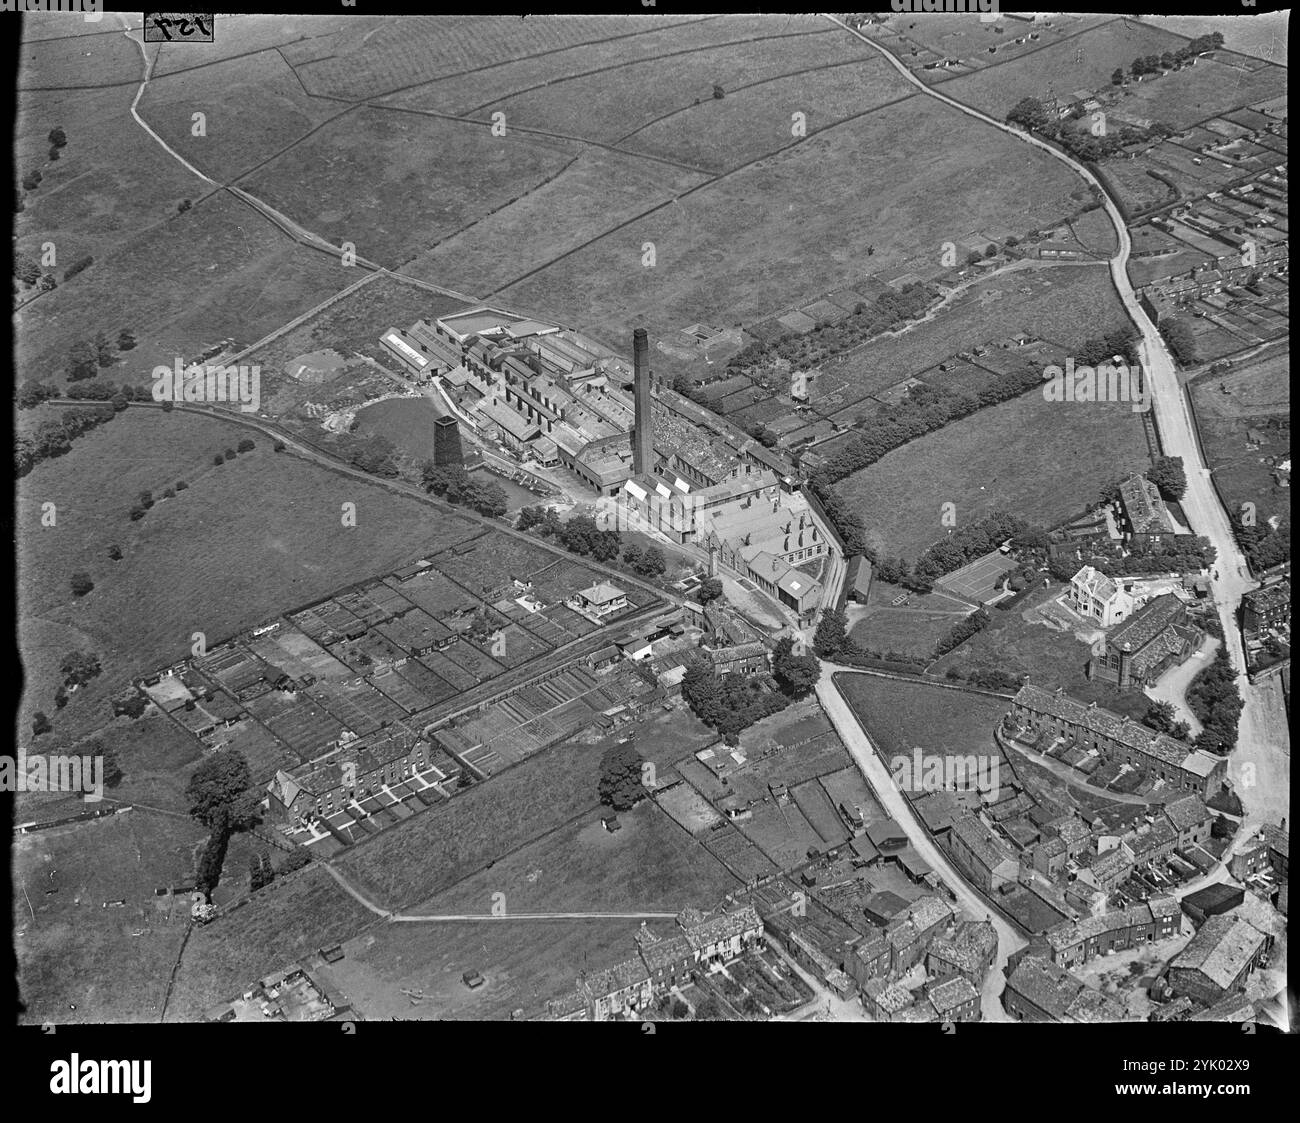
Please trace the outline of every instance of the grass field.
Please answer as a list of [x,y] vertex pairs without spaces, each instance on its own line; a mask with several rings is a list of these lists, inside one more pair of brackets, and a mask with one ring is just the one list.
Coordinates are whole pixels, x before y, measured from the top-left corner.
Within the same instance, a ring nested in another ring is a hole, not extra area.
[[[505,1020],[517,1009],[524,1009],[526,1017],[542,1013],[545,1001],[573,990],[580,970],[597,971],[636,956],[637,920],[587,921],[409,923],[381,926],[345,944],[345,959],[322,970],[322,975],[334,981],[367,1019],[426,1019]],[[463,984],[462,975],[472,969],[483,973],[485,985],[472,990]],[[672,921],[651,922],[651,928],[665,937],[677,929]],[[401,990],[419,990],[427,997],[416,1005]]]
[[[824,32],[724,46],[632,63],[585,76],[550,81],[540,88],[506,98],[493,98],[488,105],[522,127],[541,129],[613,144],[645,127],[714,98],[714,85],[721,86],[727,97],[737,98],[740,91],[768,80],[821,69],[856,60],[865,61],[870,48],[842,34],[828,24]],[[789,114],[784,114],[782,132],[789,138]],[[638,92],[634,100],[628,98],[629,90]]]
[[838,485],[865,520],[872,545],[889,555],[914,558],[947,532],[941,521],[944,503],[955,503],[958,526],[973,522],[997,510],[1008,510],[1047,527],[1076,512],[1094,499],[1101,484],[1144,469],[1150,463],[1141,420],[1126,403],[1054,403],[1035,391],[965,418],[900,448]]
[[842,674],[837,677],[837,685],[864,725],[879,756],[887,761],[898,753],[911,758],[914,748],[920,747],[924,753],[993,754],[998,752],[992,732],[1009,706],[1004,700],[926,684],[907,682],[864,674]]
[[[827,292],[861,282],[868,248],[874,247],[870,271],[887,271],[920,256],[939,258],[943,241],[992,225],[1047,225],[1075,208],[1070,196],[1080,188],[1066,168],[993,129],[963,125],[953,145],[954,112],[918,96],[804,139],[782,153],[719,180],[609,234],[504,290],[502,298],[567,322],[582,321],[596,337],[610,343],[642,321],[653,335],[665,335],[699,319],[723,325],[754,322]],[[864,184],[890,183],[865,217],[855,208]],[[656,266],[641,266],[642,244],[656,245]],[[1029,196],[1004,190],[1011,183],[1034,183]],[[784,262],[780,271],[769,268],[774,258]],[[781,107],[788,122],[789,102]]]
[[[141,116],[185,159],[219,183],[230,183],[295,144],[314,129],[348,110],[344,104],[308,97],[289,66],[276,51],[271,50],[165,75],[153,75],[137,108]],[[194,113],[204,114],[204,136],[193,136]],[[176,58],[179,52],[168,52],[164,46],[163,57]],[[232,87],[239,90],[238,98],[228,96]]]
[[401,265],[423,249],[553,178],[580,153],[573,142],[540,139],[519,131],[493,137],[488,123],[457,121],[418,114],[363,108],[328,124],[244,178],[242,187],[337,245],[352,242],[358,255],[392,268]]
[[866,648],[884,653],[895,652],[926,658],[932,655],[936,644],[971,611],[970,606],[941,595],[917,597],[915,606],[895,607],[888,602],[906,590],[878,582],[872,588],[871,603],[851,613],[851,637]]
[[[246,346],[358,279],[356,272],[343,269],[336,260],[293,243],[258,213],[226,194],[198,201],[190,210],[132,234],[78,275],[25,306],[16,318],[17,363],[24,377],[63,382],[68,353],[74,343],[91,339],[101,329],[114,339],[123,327],[133,330],[140,344],[103,373],[105,378],[147,386],[154,365],[172,365],[178,356],[188,358],[228,337]],[[195,300],[194,283],[201,277],[202,300]]]
[[608,228],[630,220],[679,193],[704,182],[707,176],[632,155],[595,148],[583,152],[556,176],[464,228],[448,235],[406,264],[403,272],[469,293],[489,293],[527,271],[543,266],[558,254],[573,250]]
[[[1288,349],[1280,352],[1235,368],[1226,374],[1203,376],[1190,384],[1196,411],[1196,423],[1212,472],[1233,513],[1240,511],[1242,503],[1253,503],[1259,524],[1275,516],[1289,521],[1290,509],[1290,488],[1279,486],[1269,461],[1290,456]],[[1251,440],[1250,430],[1263,439],[1262,444]]]
[[736,879],[651,800],[644,801],[631,811],[619,814],[620,831],[607,833],[596,810],[573,820],[409,910],[414,914],[490,914],[496,893],[503,894],[506,912],[597,911],[648,911],[675,912],[689,905],[707,909],[714,907],[727,892],[739,887]]
[[568,744],[533,757],[462,794],[353,849],[339,862],[342,872],[373,898],[391,907],[404,907],[428,898],[550,830],[589,810],[593,813],[598,802],[597,785],[600,750],[590,745]]
[[1024,97],[1046,98],[1051,88],[1059,95],[1068,96],[1075,90],[1099,90],[1110,85],[1111,75],[1118,66],[1127,70],[1135,57],[1179,49],[1187,40],[1175,34],[1124,19],[1116,19],[1059,41],[1003,65],[992,66],[974,74],[943,83],[942,93],[1001,120]]
[[[20,993],[27,1006],[19,1019],[27,1024],[155,1021],[159,1018],[170,972],[180,949],[188,921],[188,900],[177,901],[169,914],[167,899],[154,896],[155,888],[188,882],[193,872],[192,848],[202,841],[204,831],[196,825],[135,810],[103,820],[49,830],[14,840],[15,937]],[[122,907],[104,907],[105,901],[126,901]]]
[[665,24],[661,20],[621,16],[533,17],[531,22],[490,16],[414,17],[339,34],[332,56],[304,63],[297,68],[304,85],[311,93],[349,99],[370,98],[503,63],[587,43],[661,30]]
[[1124,112],[1166,123],[1177,129],[1205,120],[1223,112],[1284,94],[1287,88],[1287,71],[1285,67],[1269,65],[1258,60],[1219,51],[1215,57],[1198,59],[1196,66],[1165,74],[1160,78],[1129,85],[1126,96],[1119,104]]
[[353,935],[376,918],[342,890],[323,868],[311,867],[262,889],[248,904],[193,931],[178,969],[167,1015],[169,1021],[194,1021],[213,1005],[235,996],[257,979]]
[[[42,464],[20,482],[17,505],[18,525],[23,528],[18,555],[24,657],[29,678],[22,719],[39,707],[50,711],[60,657],[69,650],[89,648],[99,654],[105,670],[55,718],[56,736],[96,728],[107,719],[106,699],[135,675],[187,654],[198,630],[212,643],[246,626],[475,532],[476,526],[371,485],[317,467],[291,455],[276,455],[260,436],[255,449],[217,468],[211,458],[248,434],[245,429],[207,418],[134,408],[81,439],[69,454]],[[72,598],[68,580],[77,571],[89,572],[96,588],[82,599]],[[142,490],[151,490],[158,502],[139,522],[127,517]],[[41,529],[41,503],[55,503],[57,525]],[[357,503],[357,526],[342,526],[341,503]],[[183,478],[190,486],[171,499],[161,499],[162,490]],[[110,545],[120,545],[125,558],[113,563],[106,554]]]
[[[483,67],[461,75],[436,80],[382,99],[382,103],[432,109],[459,115],[486,108],[502,99],[570,78],[601,73],[613,74],[634,73],[636,65],[650,59],[660,68],[687,65],[693,57],[710,55],[719,45],[732,44],[734,54],[767,47],[763,41],[747,47],[750,40],[773,41],[788,50],[798,50],[794,36],[824,34],[829,26],[824,20],[810,16],[717,16],[683,22],[660,18],[638,33]],[[665,91],[643,90],[646,96],[662,98]],[[711,84],[698,96],[711,96]]]

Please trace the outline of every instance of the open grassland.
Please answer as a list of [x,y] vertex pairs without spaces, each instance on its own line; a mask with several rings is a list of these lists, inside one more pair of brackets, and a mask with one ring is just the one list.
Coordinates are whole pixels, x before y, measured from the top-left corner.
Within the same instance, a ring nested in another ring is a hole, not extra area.
[[599,819],[608,809],[579,817],[409,910],[414,914],[490,914],[496,893],[503,894],[506,912],[601,911],[646,911],[675,912],[688,905],[708,909],[718,904],[725,893],[739,886],[730,873],[651,800],[645,800],[630,812],[619,813],[620,831],[607,832]]
[[[1104,265],[1044,265],[1030,261],[975,283],[932,314],[930,320],[897,333],[876,338],[837,361],[828,362],[809,384],[810,403],[816,412],[848,425],[863,408],[862,399],[927,371],[926,380],[958,390],[934,366],[962,351],[1003,340],[1019,332],[1068,348],[1122,326],[1127,320]],[[975,358],[976,365],[995,364],[998,355]]]
[[[584,921],[402,923],[380,926],[344,945],[345,959],[322,970],[322,975],[334,981],[366,1019],[409,1019],[506,1020],[517,1009],[527,1017],[543,1013],[545,1001],[573,990],[581,970],[594,972],[635,957],[638,920]],[[463,984],[462,974],[478,970],[486,983],[472,990]],[[672,920],[649,923],[660,936],[669,936],[678,930]],[[424,994],[424,999],[414,1003],[402,990]]]
[[239,56],[263,57],[281,48],[296,50],[303,57],[311,57],[331,49],[337,38],[344,35],[360,37],[383,21],[374,17],[351,15],[261,15],[222,13],[214,42],[203,46],[201,57],[185,42],[150,44],[148,50],[157,52],[153,73],[154,78],[182,71],[201,72],[198,68]]
[[801,142],[794,132],[794,112],[802,112],[808,136],[892,102],[912,97],[914,88],[881,58],[864,58],[855,52],[848,60],[796,74],[753,81],[720,99],[710,97],[697,105],[657,118],[622,141],[625,148],[710,169],[720,174]]
[[154,365],[172,365],[178,356],[188,358],[228,337],[246,346],[359,278],[355,270],[344,270],[336,259],[293,243],[257,212],[228,195],[215,195],[126,241],[73,278],[28,304],[16,319],[17,364],[22,377],[64,382],[67,356],[74,343],[91,339],[101,329],[113,340],[123,328],[134,331],[139,345],[103,373],[105,378],[148,386]]
[[[128,113],[134,90],[127,87],[117,89],[71,90],[25,93],[21,98],[16,119],[14,158],[17,178],[39,169],[43,179],[35,190],[24,192],[25,211],[14,216],[17,247],[40,261],[45,243],[53,241],[57,260],[42,271],[55,273],[61,285],[64,268],[89,253],[99,262],[114,250],[141,238],[148,227],[169,222],[182,198],[198,196],[206,188],[135,124]],[[49,131],[61,126],[69,139],[57,162],[48,160]],[[75,283],[83,284],[90,274],[83,274]],[[52,300],[53,294],[39,298],[41,303]]]
[[[865,59],[870,48],[828,26],[826,32],[723,46],[637,62],[570,79],[553,80],[541,88],[487,103],[520,126],[579,136],[611,144],[654,123],[706,102],[736,97],[747,88],[786,76],[802,74],[806,77],[822,69]],[[782,130],[788,137],[790,117],[782,114]],[[690,125],[688,117],[678,120],[679,129]],[[810,90],[811,108],[816,108],[817,98]],[[715,87],[720,87],[725,97],[715,98]]]
[[577,143],[541,139],[519,131],[493,137],[489,124],[449,120],[416,113],[363,108],[328,124],[245,178],[242,187],[337,245],[350,241],[360,256],[394,268],[422,250],[551,179],[579,155]]
[[[494,106],[499,100],[568,79],[602,73],[617,76],[643,60],[661,60],[661,66],[676,65],[670,60],[708,53],[723,44],[779,42],[784,49],[795,50],[793,36],[825,33],[830,24],[813,16],[721,16],[685,21],[658,19],[633,35],[604,40],[478,68],[470,72],[435,80],[383,99],[383,103],[436,110],[457,115]],[[639,87],[637,97],[664,97],[666,92]],[[712,81],[693,96],[712,97]],[[736,51],[751,49],[737,45]]]
[[256,893],[249,903],[193,931],[182,958],[167,1013],[168,1021],[197,1021],[210,1006],[233,997],[259,978],[350,937],[376,918],[338,885],[323,868],[309,867]]
[[990,623],[985,629],[933,665],[929,673],[942,676],[955,667],[967,674],[980,670],[1002,670],[1016,676],[1027,675],[1034,684],[1049,690],[1064,688],[1072,697],[1141,719],[1149,707],[1149,699],[1140,690],[1122,693],[1105,683],[1088,680],[1085,672],[1091,647],[1071,632],[1057,631],[1040,622],[1036,608],[1062,595],[1062,587],[1054,584],[1005,611],[997,608],[990,610]]
[[598,802],[597,786],[600,749],[574,743],[543,752],[455,797],[451,802],[422,813],[350,851],[338,862],[342,873],[375,899],[389,907],[405,907],[430,897],[583,812],[594,812]]
[[1009,707],[1005,700],[917,682],[908,682],[866,674],[838,674],[835,680],[838,687],[866,729],[877,754],[887,762],[897,753],[911,758],[914,748],[920,747],[924,753],[954,753],[962,755],[998,752],[992,731]]
[[[638,322],[659,336],[700,320],[723,325],[756,321],[822,293],[859,282],[865,269],[866,249],[873,246],[872,271],[888,270],[928,250],[940,255],[943,242],[990,225],[1046,224],[1073,210],[1069,196],[1080,187],[1066,168],[993,129],[958,123],[954,112],[918,96],[805,139],[779,155],[710,184],[600,239],[505,289],[501,299],[587,326],[605,342],[620,339]],[[859,205],[865,185],[888,184],[865,214]],[[655,267],[641,265],[644,242],[655,243]],[[1010,189],[1013,184],[1033,184],[1032,193]]]
[[1178,130],[1233,109],[1285,94],[1287,87],[1287,71],[1285,67],[1270,65],[1243,55],[1220,51],[1212,57],[1198,59],[1195,66],[1166,73],[1158,78],[1131,84],[1117,107],[1125,113],[1165,123]]
[[1096,91],[1109,86],[1115,68],[1129,69],[1135,57],[1173,51],[1186,44],[1186,38],[1121,18],[1061,40],[1025,56],[943,84],[942,93],[1001,120],[1024,97],[1046,98],[1050,88],[1059,96],[1069,96],[1076,90]]
[[659,31],[666,23],[658,18],[607,16],[509,18],[501,16],[442,16],[406,18],[338,36],[331,56],[303,63],[298,69],[304,85],[311,93],[353,100],[371,98],[512,60],[559,51],[576,45]]
[[489,293],[530,269],[542,267],[559,255],[578,248],[605,229],[627,221],[705,181],[706,176],[635,156],[594,148],[582,153],[556,177],[444,238],[403,267],[403,272],[469,293]]
[[[33,39],[29,33],[19,51],[18,70],[20,89],[59,88],[86,88],[140,81],[142,67],[138,47],[120,32],[116,34],[98,34],[86,36],[61,36]],[[111,16],[99,25],[86,24],[76,19],[80,31],[108,30],[115,17]],[[64,16],[65,23],[71,24],[74,20]],[[40,34],[34,26],[31,33]]]
[[[276,51],[270,50],[164,76],[153,75],[137,108],[141,116],[185,159],[218,182],[229,183],[302,139],[309,131],[348,110],[340,103],[308,97],[289,66]],[[203,135],[194,135],[194,115],[203,114]],[[238,97],[230,97],[231,89],[238,89]],[[177,57],[164,49],[165,57]],[[131,120],[130,125],[145,136]]]
[[[40,465],[20,483],[18,501],[20,600],[23,626],[53,629],[30,655],[24,715],[39,707],[50,711],[60,657],[70,650],[90,648],[100,656],[104,671],[54,719],[75,728],[95,728],[107,718],[107,698],[134,676],[187,654],[198,630],[212,643],[244,627],[477,532],[476,525],[287,455],[277,455],[259,435],[256,449],[218,467],[212,457],[233,446],[249,431],[214,419],[147,409],[133,409],[80,439],[69,454]],[[88,572],[96,586],[86,597],[74,598],[68,586],[72,573]],[[127,515],[143,490],[152,491],[157,504],[138,522]],[[342,526],[342,503],[356,503],[357,526]],[[41,528],[43,503],[54,503],[58,524]],[[160,493],[180,479],[190,486],[167,500]],[[111,562],[106,551],[116,543],[124,559]]]
[[[155,896],[154,889],[192,880],[194,851],[205,832],[190,822],[133,810],[110,818],[44,831],[15,840],[13,875],[15,939],[20,992],[26,1007],[19,1019],[27,1024],[156,1021],[160,1016],[166,987],[188,924],[188,899],[169,902]],[[123,901],[122,906],[104,907],[109,901]]]
[[1289,349],[1222,374],[1204,376],[1189,384],[1196,411],[1196,423],[1209,465],[1232,513],[1240,512],[1243,503],[1253,503],[1258,524],[1275,517],[1290,519],[1290,488],[1280,486],[1270,461],[1290,457],[1290,420]]
[[838,485],[866,523],[871,545],[888,555],[914,558],[948,531],[941,522],[944,503],[955,504],[958,527],[1000,510],[1011,511],[1034,523],[1050,526],[1077,512],[1094,499],[1102,484],[1145,469],[1150,463],[1141,418],[1125,403],[1047,402],[1039,392],[1033,392],[986,409],[897,449]]

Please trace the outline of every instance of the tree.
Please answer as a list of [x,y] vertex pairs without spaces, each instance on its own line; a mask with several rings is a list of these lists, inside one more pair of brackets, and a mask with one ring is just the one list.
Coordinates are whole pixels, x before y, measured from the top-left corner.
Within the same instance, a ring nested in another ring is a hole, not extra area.
[[42,180],[42,173],[38,170],[33,170],[25,175],[22,181],[23,190],[30,191],[35,190]]
[[236,458],[238,454],[234,448],[227,448],[225,451],[225,456],[226,460],[232,460]]
[[64,656],[60,665],[60,671],[64,677],[64,686],[82,686],[101,673],[102,668],[98,657],[92,652],[73,651]]
[[807,655],[797,655],[793,653],[793,640],[789,637],[784,637],[776,645],[773,661],[773,672],[781,691],[791,697],[802,697],[809,693],[820,679],[821,669],[820,664],[815,657]]
[[255,449],[255,443],[251,438],[245,437],[238,442],[237,448],[240,453],[251,451]]
[[32,727],[33,735],[39,736],[52,730],[52,725],[48,716],[42,711],[37,711],[33,716]]
[[115,362],[116,356],[108,335],[101,330],[95,335],[94,345],[98,366],[102,368],[110,366]]
[[638,801],[646,796],[646,790],[642,780],[642,757],[631,742],[611,746],[602,756],[598,790],[601,802],[620,812],[631,809]]
[[714,99],[722,99],[725,95],[725,91],[721,85],[715,84],[713,87],[712,95]]
[[113,544],[108,549],[108,555],[111,560],[122,560],[123,554],[120,545]]
[[278,452],[284,451],[286,447],[285,442],[281,440],[276,440],[273,444],[273,451]]
[[835,609],[828,608],[824,610],[814,636],[814,649],[817,655],[822,658],[832,659],[844,649],[847,641],[847,619],[844,613]]
[[52,129],[48,135],[48,139],[52,146],[56,148],[60,148],[66,146],[67,142],[67,138],[64,130],[60,125]]
[[182,200],[178,207],[178,213],[183,213],[189,210],[192,205],[191,200],[187,198]]
[[94,588],[94,584],[89,575],[83,572],[79,572],[71,576],[70,582],[70,586],[74,596],[80,597],[86,595]]
[[1187,481],[1182,458],[1178,456],[1162,456],[1155,461],[1148,473],[1148,478],[1159,490],[1162,496],[1168,500],[1180,501],[1186,492]]
[[89,754],[102,756],[102,774],[103,782],[106,787],[113,788],[117,787],[124,777],[117,751],[112,747],[100,748],[98,743],[93,743],[92,748],[98,751]]
[[694,599],[701,605],[706,605],[717,599],[723,595],[723,583],[719,577],[710,577],[702,581],[695,593]]
[[637,560],[633,564],[633,568],[643,576],[651,577],[662,575],[666,569],[666,563],[662,551],[656,547],[651,546],[641,553]]
[[221,454],[216,454],[214,457],[213,462],[215,466],[219,466],[223,464],[225,459]]
[[116,345],[119,351],[128,351],[133,349],[137,344],[134,334],[130,330],[124,329],[119,332],[116,343]]
[[21,251],[15,251],[14,260],[14,276],[23,283],[30,284],[36,283],[40,277],[40,267],[36,260]]
[[73,262],[64,272],[64,281],[69,280],[93,264],[93,256],[86,255]]
[[73,345],[69,353],[66,369],[69,381],[76,381],[94,378],[98,371],[98,353],[92,344],[84,340]]
[[223,749],[203,759],[192,775],[185,791],[192,817],[213,832],[223,825],[233,830],[243,829],[256,821],[260,792],[253,784],[250,768],[244,756],[234,749]]
[[1113,72],[1111,78],[1112,84],[1118,86],[1123,84],[1124,80],[1124,72],[1122,67],[1117,67]]

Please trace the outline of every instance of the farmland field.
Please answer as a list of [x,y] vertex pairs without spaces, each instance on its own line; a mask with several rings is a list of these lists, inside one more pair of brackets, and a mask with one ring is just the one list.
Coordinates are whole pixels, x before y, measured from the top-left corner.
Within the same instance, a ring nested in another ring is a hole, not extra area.
[[219,1002],[230,999],[259,978],[351,936],[377,918],[339,887],[323,868],[309,867],[263,889],[247,904],[193,931],[177,972],[168,1012],[168,1021],[200,1019],[204,1011]]
[[[13,878],[19,902],[14,914],[19,984],[27,1007],[20,1020],[33,1025],[47,1020],[55,1023],[157,1021],[160,1015],[169,974],[181,947],[188,922],[188,900],[155,897],[155,888],[188,882],[193,872],[192,850],[205,834],[196,824],[137,810],[97,821],[41,832],[15,841]],[[121,900],[122,906],[105,907],[106,902]]]
[[[425,248],[558,175],[580,152],[573,142],[542,140],[517,130],[494,138],[488,125],[366,107],[330,123],[246,176],[242,187],[337,245],[352,242],[358,255],[394,269]],[[400,209],[391,204],[398,199],[405,201]]]
[[600,750],[574,743],[543,752],[460,795],[449,803],[414,816],[411,820],[353,849],[339,861],[342,872],[368,894],[392,907],[407,906],[430,897],[531,840],[585,812],[595,812]]
[[[437,110],[458,115],[495,108],[500,100],[560,82],[584,88],[568,80],[599,73],[623,75],[649,59],[658,72],[687,73],[695,57],[712,57],[718,45],[734,44],[736,54],[744,56],[756,50],[769,51],[769,44],[790,51],[802,51],[794,36],[834,34],[825,20],[803,14],[780,18],[724,15],[686,22],[655,21],[653,25],[633,35],[596,42],[475,69],[469,73],[432,81],[382,99],[379,103]],[[706,70],[695,78],[698,86],[690,96],[712,97],[712,82]],[[641,89],[647,97],[663,97],[668,90]]]
[[886,761],[898,753],[911,757],[915,747],[920,747],[924,753],[998,754],[992,732],[1008,708],[1007,701],[928,684],[907,682],[865,674],[839,673],[836,678],[837,685],[865,727],[879,756]]
[[[25,377],[64,382],[67,354],[75,342],[91,339],[101,329],[114,339],[124,327],[134,331],[140,344],[103,373],[103,378],[147,386],[154,365],[172,365],[177,357],[189,357],[228,337],[246,346],[359,278],[325,255],[307,249],[278,234],[275,226],[251,208],[226,194],[201,199],[185,214],[173,214],[125,239],[76,276],[30,302],[21,311],[16,334],[18,361]],[[196,303],[189,282],[203,276],[203,300]]]
[[[107,717],[106,699],[135,675],[187,654],[198,630],[212,643],[273,614],[311,601],[361,577],[399,565],[424,551],[476,533],[476,525],[364,482],[321,469],[290,454],[275,454],[260,435],[254,450],[216,467],[212,457],[247,435],[247,429],[193,414],[133,408],[83,437],[68,454],[39,465],[20,482],[17,505],[18,525],[37,529],[22,536],[18,558],[24,638],[29,682],[24,712],[47,707],[56,685],[57,662],[68,650],[89,648],[100,655],[105,672],[76,694],[54,723],[71,729],[94,728]],[[72,597],[68,580],[78,570],[89,573],[96,587],[82,599]],[[158,501],[138,522],[127,514],[145,489]],[[342,526],[340,503],[357,503],[357,527]],[[57,526],[40,529],[43,503],[53,503],[57,512]],[[160,493],[180,479],[190,485],[171,499]],[[107,549],[119,544],[124,559],[111,562]],[[26,632],[37,624],[53,629],[53,633]]]
[[865,520],[871,545],[890,556],[914,558],[946,532],[941,520],[944,503],[955,503],[959,527],[1002,509],[1049,527],[1092,503],[1103,483],[1146,469],[1149,459],[1142,421],[1127,403],[1048,403],[1039,392],[1032,392],[986,409],[899,448],[837,485]]
[[[652,335],[665,335],[698,320],[727,325],[753,322],[824,293],[860,282],[867,245],[873,248],[873,272],[940,257],[942,242],[988,226],[1015,224],[1015,228],[1048,225],[1076,209],[1070,197],[1081,187],[1061,164],[990,128],[961,125],[961,144],[951,144],[955,112],[918,96],[809,136],[781,153],[696,190],[504,289],[501,298],[567,322],[584,321],[595,338],[610,343],[643,322]],[[875,199],[865,220],[854,207],[863,183],[890,182],[889,194]],[[1011,200],[998,184],[1033,182],[1034,192]],[[645,241],[656,245],[656,266],[646,269],[639,264]],[[785,207],[757,206],[755,198],[785,199]],[[775,257],[784,262],[781,271],[766,266]],[[965,169],[960,176],[950,173],[959,160]]]
[[414,914],[490,914],[496,893],[504,894],[507,912],[588,911],[649,911],[676,912],[689,905],[707,909],[715,906],[725,893],[738,887],[737,880],[651,800],[645,800],[631,811],[618,814],[621,830],[607,833],[596,810],[580,816],[518,850],[409,910]]

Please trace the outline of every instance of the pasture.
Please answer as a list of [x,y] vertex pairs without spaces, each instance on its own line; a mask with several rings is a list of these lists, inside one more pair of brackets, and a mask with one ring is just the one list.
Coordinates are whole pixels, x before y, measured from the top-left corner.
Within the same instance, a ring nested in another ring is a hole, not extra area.
[[27,1008],[18,1016],[26,1024],[106,1023],[156,1021],[160,1018],[169,975],[180,950],[189,920],[189,898],[156,897],[154,889],[192,881],[194,852],[205,832],[195,824],[138,810],[98,820],[45,831],[15,840],[13,875],[16,901],[14,915],[18,986]]
[[[476,68],[468,72],[431,81],[381,99],[380,103],[431,109],[462,116],[493,106],[500,100],[556,83],[607,73],[617,75],[648,59],[664,67],[682,65],[673,61],[713,52],[719,45],[731,45],[736,54],[752,48],[745,45],[757,42],[763,50],[769,41],[794,51],[794,36],[825,34],[830,25],[821,18],[805,15],[775,17],[722,15],[701,19],[681,20],[659,17],[635,33]],[[663,97],[662,91],[643,91],[649,96]],[[705,93],[711,97],[711,84]]]
[[[472,535],[475,525],[372,485],[271,450],[269,441],[258,434],[255,449],[217,467],[212,458],[248,434],[246,428],[192,414],[135,407],[80,439],[69,454],[41,464],[19,483],[19,601],[26,627],[45,627],[29,656],[24,722],[37,707],[49,710],[60,656],[72,649],[91,649],[100,655],[105,672],[76,694],[54,722],[89,731],[107,720],[106,700],[134,676],[187,654],[197,630],[211,643],[276,613],[320,597],[363,576],[397,566],[423,551]],[[89,572],[96,587],[83,598],[74,598],[68,586],[72,573]],[[152,491],[156,504],[137,522],[127,518],[141,491]],[[357,526],[342,526],[341,503],[356,503]],[[55,503],[56,526],[41,527],[42,503]],[[190,486],[169,499],[160,493],[180,479]],[[124,559],[111,561],[107,549],[119,544]]]
[[[943,242],[986,227],[1013,224],[1017,228],[1049,224],[1075,209],[1071,197],[1081,186],[1059,163],[990,128],[963,124],[955,135],[954,111],[916,96],[875,112],[868,112],[802,140],[782,152],[719,179],[608,234],[503,289],[500,298],[565,322],[583,322],[595,337],[608,343],[620,339],[640,321],[655,335],[666,336],[700,319],[723,326],[757,322],[786,307],[861,281],[868,246],[873,249],[871,272],[894,270],[916,259],[941,256]],[[864,216],[858,204],[864,184],[889,183]],[[642,266],[643,244],[655,244],[655,266]],[[1030,195],[1003,190],[1012,183],[1033,183]],[[769,268],[774,258],[784,262],[780,271]]]
[[323,868],[313,866],[276,881],[253,896],[249,902],[203,926],[195,928],[182,956],[167,1013],[167,1021],[198,1021],[209,1007],[236,995],[264,975],[316,954],[320,948],[348,939],[377,918],[343,890]]
[[1009,510],[1038,525],[1053,526],[1094,500],[1102,484],[1147,469],[1149,457],[1142,421],[1127,403],[1047,402],[1039,392],[1031,392],[951,424],[887,454],[876,463],[846,478],[838,486],[865,521],[872,546],[889,556],[916,557],[947,532],[941,520],[945,503],[955,504],[958,527],[1000,510]]

